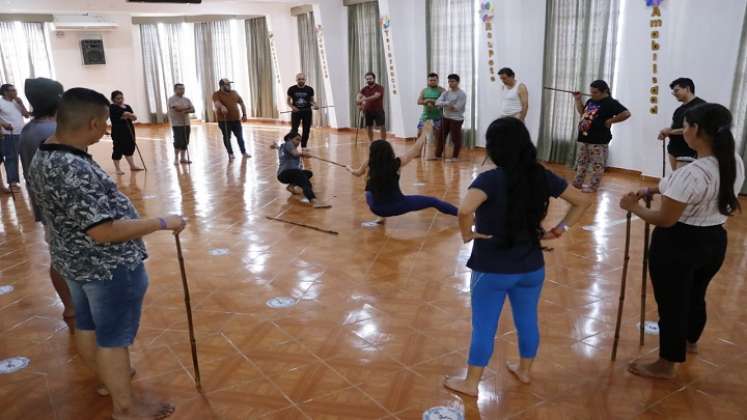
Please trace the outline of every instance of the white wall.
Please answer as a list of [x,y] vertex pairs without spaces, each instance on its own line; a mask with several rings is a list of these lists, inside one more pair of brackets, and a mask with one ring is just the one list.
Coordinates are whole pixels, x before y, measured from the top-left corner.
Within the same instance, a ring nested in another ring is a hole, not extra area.
[[[347,8],[343,6],[341,0],[320,0],[314,7],[315,23],[322,26],[322,37],[325,49],[323,53],[326,58],[328,72],[324,87],[327,103],[321,105],[333,105],[336,107],[326,109],[330,126],[335,128],[350,127],[349,109],[352,93],[349,88],[349,68],[347,14]],[[318,89],[323,87],[314,87]]]
[[636,170],[650,176],[661,176],[662,144],[655,139],[660,129],[670,124],[672,113],[679,104],[669,93],[668,83],[678,77],[690,77],[695,81],[697,95],[710,102],[718,102],[728,107],[730,103],[746,0],[720,0],[716,3],[699,0],[662,1],[661,9],[663,22],[658,60],[659,98],[659,112],[657,116],[649,113],[649,89],[651,85],[651,59],[649,22],[652,9],[645,6],[645,2],[636,0],[623,0],[623,17],[618,54],[617,76],[613,88],[614,95],[633,113],[631,119],[614,127],[609,166]]

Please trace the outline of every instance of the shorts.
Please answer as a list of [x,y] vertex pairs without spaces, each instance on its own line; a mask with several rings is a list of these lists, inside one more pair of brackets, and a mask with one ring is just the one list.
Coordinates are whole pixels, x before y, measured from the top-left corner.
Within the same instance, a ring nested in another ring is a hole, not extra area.
[[[441,128],[442,124],[442,120],[440,117],[439,119],[433,120],[433,128],[437,130]],[[417,125],[417,129],[419,130],[423,128],[426,121],[429,121],[427,120],[423,120],[421,119]]]
[[366,127],[376,126],[377,127],[381,127],[385,125],[385,114],[384,110],[377,110],[379,111],[365,112],[365,123]]
[[148,286],[148,277],[143,264],[141,262],[134,270],[128,270],[126,266],[117,267],[112,273],[112,279],[87,282],[82,282],[66,279],[75,307],[75,321],[77,329],[87,331],[95,331],[97,346],[107,348],[126,347],[132,344],[139,328],[143,299]]
[[180,150],[186,150],[189,144],[190,132],[190,126],[172,126],[173,140],[173,145],[175,149]]
[[667,149],[667,152],[671,155],[675,157],[677,161],[682,162],[691,162],[697,159],[697,152],[689,147],[683,138],[676,138],[674,139],[670,139]]

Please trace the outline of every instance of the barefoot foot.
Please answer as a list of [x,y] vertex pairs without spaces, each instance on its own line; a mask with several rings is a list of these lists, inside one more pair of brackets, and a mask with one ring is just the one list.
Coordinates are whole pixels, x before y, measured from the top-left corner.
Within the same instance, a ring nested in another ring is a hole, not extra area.
[[112,413],[112,419],[117,420],[157,420],[164,419],[172,415],[175,411],[175,407],[171,404],[167,402],[157,401],[138,400],[133,403],[132,407],[122,411]]
[[513,374],[519,381],[525,384],[531,383],[531,379],[529,373],[522,371],[519,367],[519,363],[515,362],[507,361],[506,366],[507,370]]
[[474,397],[477,397],[478,393],[478,385],[476,384],[472,385],[467,383],[464,379],[452,377],[445,377],[443,383],[446,388],[459,393]]
[[644,377],[660,379],[673,379],[675,376],[673,364],[665,361],[658,360],[654,362],[645,363],[641,361],[636,361],[629,364],[628,371],[636,375]]
[[688,342],[687,345],[687,352],[690,354],[698,354],[699,352],[698,344],[696,343],[692,343]]

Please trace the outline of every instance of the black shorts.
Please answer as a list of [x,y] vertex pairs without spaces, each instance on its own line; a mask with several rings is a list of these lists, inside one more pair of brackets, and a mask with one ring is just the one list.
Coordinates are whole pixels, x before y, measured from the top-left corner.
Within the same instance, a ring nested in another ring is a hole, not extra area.
[[694,161],[697,157],[697,152],[689,147],[683,138],[674,138],[670,140],[667,149],[668,153],[676,158],[677,161],[685,162],[689,162]]
[[379,127],[383,127],[385,124],[385,112],[382,110],[379,111],[365,112],[365,123],[366,127],[376,126]]
[[190,134],[190,126],[173,126],[172,130],[174,142],[173,143],[174,148],[180,150],[186,150],[188,146],[189,142]]

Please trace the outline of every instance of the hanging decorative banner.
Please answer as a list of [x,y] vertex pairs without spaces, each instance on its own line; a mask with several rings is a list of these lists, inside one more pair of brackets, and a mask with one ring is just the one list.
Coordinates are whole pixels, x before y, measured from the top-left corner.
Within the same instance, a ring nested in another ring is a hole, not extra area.
[[315,29],[317,36],[316,35],[318,48],[319,53],[320,63],[322,70],[323,76],[325,79],[329,79],[326,51],[325,48],[323,29],[322,25],[317,25]]
[[268,32],[269,43],[270,45],[271,55],[273,63],[274,71],[276,77],[276,81],[277,85],[281,85],[281,81],[278,69],[279,69],[277,54],[274,42],[274,37],[272,32]]
[[491,0],[481,0],[480,17],[485,27],[488,50],[488,60],[490,79],[492,82],[496,82],[495,67],[495,54],[493,40],[493,33],[492,31],[493,27],[492,23],[494,15],[494,7]]
[[659,42],[660,36],[660,28],[662,27],[662,23],[660,5],[663,0],[646,0],[646,5],[653,8],[650,21],[650,31],[651,43],[650,45],[652,61],[651,66],[652,75],[650,91],[650,113],[654,115],[658,114],[658,98],[659,94],[658,75],[658,52],[661,47]]
[[397,95],[398,90],[397,79],[395,69],[392,47],[391,43],[390,30],[391,21],[389,16],[387,15],[381,17],[379,22],[383,32],[385,55],[388,77],[388,82],[391,88],[392,95]]

